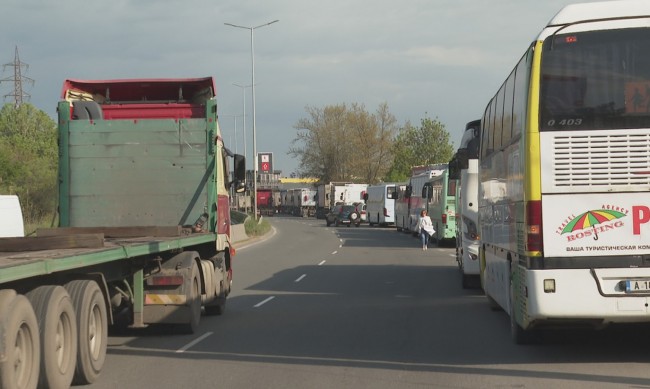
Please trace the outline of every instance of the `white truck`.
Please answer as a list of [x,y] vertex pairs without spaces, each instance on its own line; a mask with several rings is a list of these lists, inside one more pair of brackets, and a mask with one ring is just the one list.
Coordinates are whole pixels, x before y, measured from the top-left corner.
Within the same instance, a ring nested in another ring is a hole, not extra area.
[[292,214],[298,216],[307,217],[311,217],[315,216],[316,212],[316,200],[317,190],[310,188],[296,188],[290,190],[293,201],[293,205]]
[[317,186],[316,218],[320,219],[324,219],[329,211],[340,200],[337,200],[343,193],[345,189],[345,185],[352,184],[348,182],[329,182]]
[[0,195],[0,237],[24,237],[24,226],[23,217],[18,197],[14,195]]
[[335,203],[337,204],[352,205],[360,203],[364,201],[364,197],[367,190],[368,184],[356,184],[352,183],[350,184],[345,184],[339,194],[335,194]]

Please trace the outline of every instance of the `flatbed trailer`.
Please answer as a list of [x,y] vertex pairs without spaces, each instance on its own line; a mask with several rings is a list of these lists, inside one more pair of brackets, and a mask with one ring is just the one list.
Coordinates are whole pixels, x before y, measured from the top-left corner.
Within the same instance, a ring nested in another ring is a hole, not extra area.
[[[196,332],[203,310],[207,315],[223,313],[232,282],[232,264],[235,252],[230,235],[230,190],[241,191],[245,188],[245,163],[242,156],[231,154],[225,147],[218,125],[214,81],[208,77],[192,79],[105,80],[99,81],[66,80],[58,107],[59,147],[59,228],[38,229],[35,237],[0,238],[0,389],[48,387],[67,388],[72,384],[88,384],[98,379],[105,360],[108,326],[117,325],[139,328],[158,323],[170,324],[180,333]],[[229,157],[234,157],[234,179],[229,178]]]

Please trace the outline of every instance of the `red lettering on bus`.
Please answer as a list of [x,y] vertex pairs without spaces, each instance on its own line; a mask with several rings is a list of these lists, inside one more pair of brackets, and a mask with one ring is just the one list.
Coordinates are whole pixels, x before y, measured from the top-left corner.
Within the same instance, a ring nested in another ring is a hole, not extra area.
[[646,223],[650,221],[650,208],[646,206],[632,206],[633,226],[633,235],[640,235],[641,225]]

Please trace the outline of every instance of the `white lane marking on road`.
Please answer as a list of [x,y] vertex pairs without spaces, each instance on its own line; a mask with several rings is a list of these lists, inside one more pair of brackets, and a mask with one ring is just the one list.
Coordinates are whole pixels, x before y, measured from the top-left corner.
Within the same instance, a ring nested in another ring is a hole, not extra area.
[[304,279],[306,276],[306,274],[303,274],[293,282],[297,283]]
[[339,238],[341,239],[339,239],[341,243],[343,243],[343,239]]
[[319,266],[321,266],[326,263],[326,260],[322,260],[318,265]]
[[177,350],[176,353],[183,353],[206,338],[214,333],[212,332],[207,332],[198,338],[189,343],[183,347]]
[[339,244],[339,248],[342,248],[343,247],[342,243],[340,246]]
[[257,308],[261,306],[274,299],[275,297],[276,296],[271,296],[269,297],[255,305],[254,304],[254,308]]
[[338,252],[339,251],[335,251],[330,254],[334,255],[338,253]]

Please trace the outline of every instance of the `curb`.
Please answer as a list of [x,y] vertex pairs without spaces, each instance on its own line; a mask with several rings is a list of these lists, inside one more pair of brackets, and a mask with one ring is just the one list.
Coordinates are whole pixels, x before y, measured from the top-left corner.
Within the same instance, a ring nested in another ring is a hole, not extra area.
[[244,232],[244,235],[246,238],[233,242],[233,247],[237,250],[241,250],[255,245],[263,242],[269,239],[274,236],[277,232],[274,226],[271,226],[271,231],[261,236],[248,237]]

